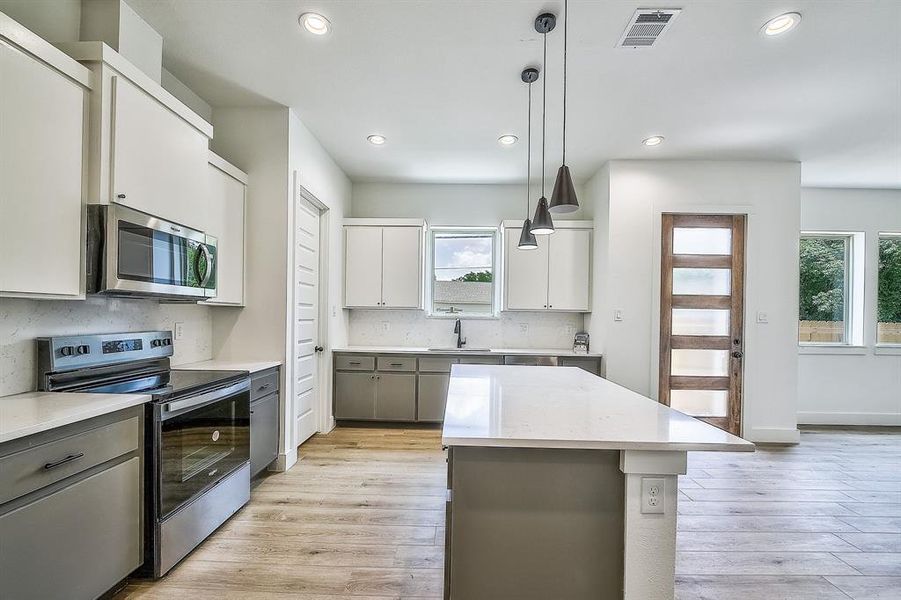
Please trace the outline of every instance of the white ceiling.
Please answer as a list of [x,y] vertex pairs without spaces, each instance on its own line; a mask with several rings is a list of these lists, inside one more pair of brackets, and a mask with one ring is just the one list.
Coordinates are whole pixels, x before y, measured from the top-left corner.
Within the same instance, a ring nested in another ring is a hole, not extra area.
[[[570,0],[568,162],[577,181],[585,181],[609,158],[785,159],[801,161],[804,186],[901,187],[901,1],[896,0],[614,1]],[[301,0],[129,0],[129,4],[164,36],[164,65],[216,107],[276,103],[293,107],[353,181],[509,183],[525,179],[525,85],[518,78],[523,66],[540,64],[541,41],[531,22],[543,8],[562,16],[562,1],[382,0],[305,1]],[[653,49],[629,50],[614,47],[635,8],[682,6],[683,13]],[[551,178],[560,160],[562,21],[548,37],[548,173]],[[784,36],[766,39],[757,31],[766,20],[789,10],[804,14],[800,26]],[[310,9],[329,17],[334,30],[326,37],[312,37],[297,26],[297,16]],[[497,145],[497,136],[513,132],[522,141],[511,148]],[[652,133],[666,136],[665,144],[652,149],[639,142]],[[372,132],[387,136],[388,144],[374,148],[365,139]],[[540,108],[540,87],[534,87],[536,106]]]

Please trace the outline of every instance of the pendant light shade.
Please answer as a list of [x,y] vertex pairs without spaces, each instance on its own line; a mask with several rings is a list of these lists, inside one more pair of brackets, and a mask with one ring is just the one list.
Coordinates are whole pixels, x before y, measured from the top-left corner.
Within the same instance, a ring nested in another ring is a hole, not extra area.
[[562,165],[558,170],[549,208],[551,212],[557,214],[570,213],[579,209],[579,206],[575,190],[570,171],[568,166]]
[[531,220],[527,217],[523,223],[519,242],[517,247],[521,250],[534,250],[538,248],[538,242],[531,230]]
[[570,213],[578,210],[579,205],[569,169],[566,165],[565,155],[566,151],[566,90],[567,56],[568,1],[564,1],[564,52],[563,75],[563,148],[562,166],[558,170],[552,195],[549,210],[555,214]]
[[553,233],[555,230],[546,197],[542,196],[539,200],[534,217],[531,224],[531,233],[535,235],[545,235]]

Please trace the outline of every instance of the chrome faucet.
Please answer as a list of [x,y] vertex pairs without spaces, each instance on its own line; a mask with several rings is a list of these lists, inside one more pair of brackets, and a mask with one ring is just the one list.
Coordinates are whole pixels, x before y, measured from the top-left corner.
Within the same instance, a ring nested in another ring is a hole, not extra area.
[[456,346],[459,349],[466,345],[466,338],[461,337],[462,327],[460,319],[457,319],[454,328],[453,333],[457,335],[457,339]]

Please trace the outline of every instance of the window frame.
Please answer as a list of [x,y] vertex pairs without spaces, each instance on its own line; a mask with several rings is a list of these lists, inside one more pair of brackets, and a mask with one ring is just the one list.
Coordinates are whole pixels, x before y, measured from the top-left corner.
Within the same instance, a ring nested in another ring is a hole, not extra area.
[[901,232],[891,231],[879,231],[876,236],[876,266],[875,271],[876,285],[874,319],[874,347],[877,349],[883,349],[889,353],[894,354],[896,350],[901,350],[901,343],[897,342],[879,342],[879,318],[878,314],[879,298],[879,290],[880,276],[878,264],[879,258],[879,244],[884,239],[897,239],[901,242]]
[[[856,264],[859,260],[857,256],[857,246],[864,247],[863,241],[856,238],[863,237],[862,233],[828,231],[801,231],[799,238],[799,257],[800,255],[800,241],[806,239],[838,239],[845,242],[844,255],[845,273],[844,282],[843,339],[839,342],[825,342],[805,341],[797,340],[800,348],[848,348],[862,345],[860,326],[857,307],[862,308],[857,287],[859,274],[862,278],[863,272],[858,274]],[[800,313],[798,319],[798,331],[800,335]],[[800,267],[798,274],[800,283]],[[799,306],[800,304],[800,289],[799,291]]]
[[[428,225],[426,239],[426,266],[425,275],[427,279],[423,287],[426,292],[426,317],[436,319],[498,319],[500,312],[501,286],[500,267],[501,263],[500,228],[495,226],[434,226]],[[451,233],[472,233],[490,234],[492,238],[492,266],[491,313],[451,313],[435,312],[434,307],[434,251],[436,234]]]

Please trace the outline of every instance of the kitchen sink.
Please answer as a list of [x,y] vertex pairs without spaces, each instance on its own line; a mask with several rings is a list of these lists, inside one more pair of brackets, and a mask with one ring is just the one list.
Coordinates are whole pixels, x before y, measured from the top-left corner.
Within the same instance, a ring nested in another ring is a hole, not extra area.
[[447,348],[428,348],[427,351],[432,352],[492,352],[492,350],[488,348],[460,348],[451,347]]

